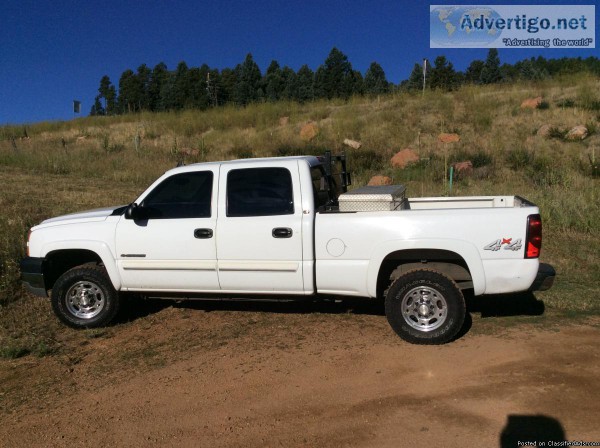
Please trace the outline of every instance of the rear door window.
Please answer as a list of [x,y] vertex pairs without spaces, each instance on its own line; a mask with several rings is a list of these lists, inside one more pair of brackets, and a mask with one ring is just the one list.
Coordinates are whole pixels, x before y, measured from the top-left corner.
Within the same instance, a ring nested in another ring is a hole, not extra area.
[[227,181],[227,217],[286,215],[294,213],[293,191],[291,173],[286,168],[251,168],[231,170],[228,174]]

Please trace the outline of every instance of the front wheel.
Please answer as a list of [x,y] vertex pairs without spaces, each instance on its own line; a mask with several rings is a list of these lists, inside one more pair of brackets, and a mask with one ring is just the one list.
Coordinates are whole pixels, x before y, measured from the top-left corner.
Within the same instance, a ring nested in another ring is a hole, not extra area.
[[117,314],[119,306],[119,297],[110,280],[104,268],[94,265],[83,265],[74,268],[63,274],[56,282],[52,290],[51,302],[54,312],[61,321],[69,326],[76,328],[93,328],[107,325]]
[[416,344],[443,344],[453,339],[462,327],[466,313],[465,301],[462,293],[454,281],[445,275],[436,271],[424,269],[418,269],[406,273],[396,280],[389,289],[385,301],[386,316],[393,330],[405,341]]

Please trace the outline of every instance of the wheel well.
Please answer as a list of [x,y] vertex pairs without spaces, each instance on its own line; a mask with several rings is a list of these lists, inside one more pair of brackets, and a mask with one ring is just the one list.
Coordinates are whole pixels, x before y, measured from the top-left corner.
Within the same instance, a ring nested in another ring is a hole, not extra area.
[[94,251],[79,249],[70,249],[51,252],[45,257],[44,270],[45,289],[52,289],[57,279],[67,271],[77,266],[89,263],[102,264],[101,258]]
[[455,252],[443,250],[429,249],[409,249],[390,253],[383,261],[379,270],[377,284],[377,297],[383,297],[385,292],[389,287],[391,282],[406,272],[416,269],[423,268],[433,269],[446,275],[458,283],[461,288],[472,287],[471,282],[472,278],[467,264],[463,258]]

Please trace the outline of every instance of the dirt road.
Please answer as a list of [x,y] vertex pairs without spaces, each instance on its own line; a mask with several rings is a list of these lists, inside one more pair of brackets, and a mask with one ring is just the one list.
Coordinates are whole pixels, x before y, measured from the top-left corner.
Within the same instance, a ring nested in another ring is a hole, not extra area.
[[442,346],[415,346],[402,342],[389,328],[384,317],[377,312],[286,304],[204,304],[158,305],[147,314],[103,331],[79,332],[65,329],[60,352],[40,359],[32,356],[0,363],[0,447],[54,446],[59,447],[356,447],[454,447],[517,446],[517,440],[579,440],[600,442],[600,319],[564,322],[546,317],[530,317],[506,327],[503,318],[485,319],[476,316],[473,328],[455,342]]

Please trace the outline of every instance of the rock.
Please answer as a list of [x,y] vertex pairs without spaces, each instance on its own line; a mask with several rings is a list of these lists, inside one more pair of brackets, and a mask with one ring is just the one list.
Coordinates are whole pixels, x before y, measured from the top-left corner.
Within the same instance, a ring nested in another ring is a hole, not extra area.
[[309,141],[313,139],[318,135],[319,129],[316,123],[314,122],[310,122],[304,125],[303,125],[300,131],[300,138],[305,141]]
[[392,179],[387,176],[377,175],[372,177],[369,181],[367,185],[370,186],[379,186],[392,185],[393,183]]
[[398,168],[404,168],[412,163],[418,162],[420,159],[417,153],[413,149],[407,148],[400,151],[394,155],[391,159],[391,163],[393,167]]
[[546,124],[540,127],[537,132],[537,135],[544,138],[549,138],[553,126]]
[[454,168],[455,174],[458,178],[468,177],[472,175],[473,173],[473,165],[471,161],[464,161],[462,162],[457,162],[453,164]]
[[286,126],[289,122],[289,116],[283,116],[285,117],[280,117],[279,121],[279,125],[283,127],[284,126]]
[[454,133],[442,133],[438,136],[438,140],[442,143],[451,143],[458,142],[460,141],[460,137],[458,134]]
[[543,101],[543,99],[540,95],[540,97],[532,98],[524,100],[521,104],[521,109],[527,109],[527,108],[531,109],[535,109],[539,107]]
[[585,127],[587,126],[579,125],[573,128],[565,135],[565,139],[570,140],[581,140],[585,139],[588,135],[588,129]]
[[359,148],[363,145],[360,142],[349,139],[344,139],[343,143],[348,146],[354,149],[361,149]]

